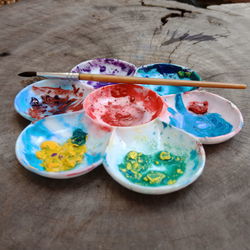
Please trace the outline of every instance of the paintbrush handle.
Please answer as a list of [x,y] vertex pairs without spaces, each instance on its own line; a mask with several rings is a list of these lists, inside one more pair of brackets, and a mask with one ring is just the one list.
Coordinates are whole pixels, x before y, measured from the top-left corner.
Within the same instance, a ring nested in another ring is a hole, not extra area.
[[182,86],[204,87],[211,88],[224,88],[239,89],[243,89],[247,88],[247,85],[243,84],[225,83],[218,82],[196,81],[180,80],[166,79],[146,78],[138,77],[122,76],[112,75],[92,74],[79,74],[79,80],[85,80],[103,82],[121,83],[134,84],[156,85],[161,85]]

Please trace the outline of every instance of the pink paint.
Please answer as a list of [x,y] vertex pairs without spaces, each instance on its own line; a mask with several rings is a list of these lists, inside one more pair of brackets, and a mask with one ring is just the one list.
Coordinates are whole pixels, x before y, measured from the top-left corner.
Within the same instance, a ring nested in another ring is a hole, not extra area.
[[119,126],[123,127],[132,126],[143,124],[148,122],[158,117],[163,109],[164,104],[162,99],[155,92],[151,90],[137,85],[121,84],[117,84],[100,88],[88,95],[84,102],[84,108],[87,114],[93,119],[103,124],[104,123],[113,126]]

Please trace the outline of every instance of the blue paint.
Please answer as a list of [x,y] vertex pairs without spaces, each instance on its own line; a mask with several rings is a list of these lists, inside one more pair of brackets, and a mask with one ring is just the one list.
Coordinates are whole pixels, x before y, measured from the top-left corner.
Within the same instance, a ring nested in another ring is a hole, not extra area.
[[[184,80],[193,80],[200,81],[201,79],[199,75],[195,72],[187,68],[180,66],[172,64],[167,64],[161,63],[163,64],[156,64],[148,65],[138,68],[137,73],[136,71],[136,76],[141,77],[150,78],[154,78]],[[198,88],[197,87],[177,86],[165,86],[147,85],[143,85],[143,86],[151,89],[156,92],[160,95],[162,96],[171,94],[175,94],[190,91]]]
[[196,150],[192,150],[190,153],[190,160],[193,160],[194,161],[194,165],[192,169],[194,171],[196,171],[199,166],[199,158],[198,154]]
[[84,154],[87,164],[88,165],[92,165],[99,161],[103,158],[103,155],[100,153],[99,153],[95,155],[91,155],[87,153],[85,153],[85,156]]
[[174,126],[182,129],[189,133],[190,133],[198,137],[211,137],[220,136],[231,132],[233,128],[231,124],[222,118],[220,114],[216,113],[208,113],[201,115],[199,115],[189,112],[186,108],[183,102],[181,94],[177,94],[175,98],[175,104],[176,112],[173,108],[168,108],[168,110],[171,114],[170,119],[170,124]]

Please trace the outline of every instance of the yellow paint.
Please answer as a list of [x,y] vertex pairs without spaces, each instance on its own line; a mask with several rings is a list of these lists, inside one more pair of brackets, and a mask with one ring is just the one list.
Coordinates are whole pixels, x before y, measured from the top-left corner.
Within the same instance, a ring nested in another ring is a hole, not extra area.
[[176,180],[169,180],[167,184],[169,185],[177,183],[176,182]]
[[41,165],[41,166],[45,168],[46,171],[51,172],[57,172],[62,171],[69,170],[73,168],[79,163],[82,161],[84,153],[87,151],[86,145],[84,145],[80,146],[72,143],[70,139],[67,142],[62,145],[59,144],[53,141],[46,141],[40,144],[41,150],[36,152],[36,156],[43,161]]
[[154,184],[159,183],[167,176],[165,174],[158,172],[154,173],[151,173],[147,174],[147,175],[144,179],[145,181],[149,181],[150,184]]
[[129,152],[128,157],[132,159],[136,159],[138,155],[138,153],[134,151],[130,151],[132,152]]
[[155,161],[155,164],[158,165],[159,165],[159,161]]
[[170,152],[163,152],[165,151],[161,152],[159,157],[160,157],[161,160],[167,160],[171,159],[171,157],[169,153]]
[[181,174],[185,173],[180,169],[176,169],[178,170],[176,172],[180,174]]
[[132,169],[132,167],[131,163],[127,163],[126,167],[127,167],[128,170]]

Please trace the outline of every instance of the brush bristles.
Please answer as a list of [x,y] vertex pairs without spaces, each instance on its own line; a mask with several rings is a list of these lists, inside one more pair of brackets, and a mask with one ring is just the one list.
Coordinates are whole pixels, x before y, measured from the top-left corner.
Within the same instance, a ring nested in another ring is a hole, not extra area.
[[32,77],[37,76],[37,72],[23,72],[17,75],[20,75],[18,76],[27,77]]

